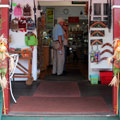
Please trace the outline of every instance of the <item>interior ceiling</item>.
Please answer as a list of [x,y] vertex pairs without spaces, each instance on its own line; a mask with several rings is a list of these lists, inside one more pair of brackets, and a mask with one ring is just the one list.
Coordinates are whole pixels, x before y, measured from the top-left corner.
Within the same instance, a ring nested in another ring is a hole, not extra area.
[[[83,6],[87,5],[82,3],[82,2],[86,2],[89,0],[77,0],[81,2],[80,4],[72,4],[72,1],[68,0],[67,1],[63,0],[59,1],[61,0],[45,0],[47,1],[43,0],[45,1],[41,0],[38,0],[41,7],[42,6]],[[76,0],[74,0],[74,1],[75,1]]]

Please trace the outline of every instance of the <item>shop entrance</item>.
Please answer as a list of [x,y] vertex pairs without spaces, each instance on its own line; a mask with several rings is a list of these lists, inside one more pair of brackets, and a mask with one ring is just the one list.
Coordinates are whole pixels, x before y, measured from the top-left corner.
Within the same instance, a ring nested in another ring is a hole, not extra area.
[[[113,115],[112,106],[112,91],[111,87],[105,86],[99,84],[93,85],[88,79],[88,28],[89,26],[88,17],[85,12],[85,9],[82,9],[82,6],[51,6],[47,7],[40,4],[39,9],[43,11],[41,15],[38,19],[38,37],[39,41],[38,50],[38,69],[40,69],[39,79],[35,82],[34,82],[32,86],[27,86],[22,82],[18,82],[14,83],[13,91],[15,89],[15,96],[17,99],[17,104],[11,104],[11,109],[9,113],[11,115],[40,115],[44,116],[49,115],[49,116],[56,115],[68,116],[85,115]],[[52,67],[53,59],[52,61],[53,56],[52,54],[53,50],[52,45],[52,32],[53,26],[57,23],[56,19],[57,15],[64,18],[68,28],[68,41],[69,39],[67,50],[66,68],[66,72],[62,76],[52,75]],[[54,10],[54,15],[52,16],[47,16],[45,15]],[[47,17],[54,17],[49,20],[47,24]],[[58,9],[58,13],[55,13]],[[84,8],[87,4],[86,2]],[[51,25],[53,25],[52,27],[51,29]]]

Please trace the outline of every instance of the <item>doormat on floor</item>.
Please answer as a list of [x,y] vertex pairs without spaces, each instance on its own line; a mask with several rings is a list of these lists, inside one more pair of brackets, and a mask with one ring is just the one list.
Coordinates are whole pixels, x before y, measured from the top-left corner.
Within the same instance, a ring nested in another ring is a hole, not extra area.
[[79,87],[77,83],[78,82],[63,82],[65,81],[61,82],[56,82],[42,81],[35,92],[33,96],[44,97],[80,97],[80,92]]
[[11,108],[10,112],[13,113],[17,112],[22,113],[27,112],[31,113],[29,112],[44,114],[77,114],[90,114],[101,113],[106,114],[104,113],[109,113],[111,112],[108,106],[105,102],[103,98],[99,96],[81,97],[75,97],[71,98],[63,97],[51,97],[53,98],[47,97],[42,97],[26,96],[22,96],[18,99],[17,104],[13,104],[13,106],[11,106]]

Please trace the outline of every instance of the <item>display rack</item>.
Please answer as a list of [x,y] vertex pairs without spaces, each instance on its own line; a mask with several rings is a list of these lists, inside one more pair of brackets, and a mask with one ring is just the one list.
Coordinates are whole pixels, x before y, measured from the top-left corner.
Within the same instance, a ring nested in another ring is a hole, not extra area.
[[21,71],[19,72],[23,72],[21,73],[14,73],[13,78],[14,81],[14,78],[28,78],[27,82],[26,80],[26,85],[28,82],[28,80],[30,84],[33,80],[32,73],[32,51],[28,50],[30,51],[9,51],[9,53],[15,54],[19,54],[20,55],[19,59],[28,60],[28,68],[27,68],[19,62],[18,63],[16,67]]

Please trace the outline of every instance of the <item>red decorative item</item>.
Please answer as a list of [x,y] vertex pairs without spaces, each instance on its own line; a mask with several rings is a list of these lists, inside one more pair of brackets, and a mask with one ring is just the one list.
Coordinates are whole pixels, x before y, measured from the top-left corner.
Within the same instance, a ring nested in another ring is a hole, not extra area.
[[68,23],[79,23],[79,17],[68,17]]
[[100,75],[101,84],[106,85],[108,85],[111,81],[113,77],[113,72],[111,71],[102,71],[101,70]]
[[19,28],[21,32],[26,32],[27,30],[27,25],[26,18],[22,17],[21,18],[19,21]]
[[19,28],[26,28],[26,18],[22,17],[21,18],[19,21]]

